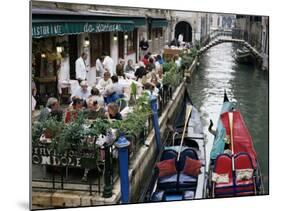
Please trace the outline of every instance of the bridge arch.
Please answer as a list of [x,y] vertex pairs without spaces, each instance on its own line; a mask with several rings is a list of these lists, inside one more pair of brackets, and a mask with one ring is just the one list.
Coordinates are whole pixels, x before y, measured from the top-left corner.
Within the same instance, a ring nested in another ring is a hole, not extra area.
[[263,58],[261,54],[254,48],[248,43],[246,41],[237,39],[227,38],[217,38],[211,41],[199,50],[198,54],[200,55],[204,53],[209,49],[217,45],[224,43],[236,43],[245,47],[249,49],[253,54],[256,58],[261,59]]
[[175,26],[175,38],[179,39],[178,38],[181,33],[183,36],[183,41],[186,42],[192,42],[192,27],[190,23],[186,21],[179,21]]

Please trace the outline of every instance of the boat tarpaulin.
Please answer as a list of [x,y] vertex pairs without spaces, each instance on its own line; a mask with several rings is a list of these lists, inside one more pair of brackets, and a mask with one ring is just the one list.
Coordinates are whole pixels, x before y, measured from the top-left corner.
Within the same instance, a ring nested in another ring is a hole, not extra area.
[[[211,153],[211,159],[216,159],[216,157],[224,152],[225,140],[225,130],[219,117],[218,124],[216,134],[214,141],[213,146]],[[233,103],[232,103],[228,101],[224,102],[222,107],[221,112],[222,113],[229,111],[234,107]]]
[[[256,157],[256,153],[254,149],[253,142],[250,134],[247,128],[243,118],[240,112],[238,111],[233,111],[233,146],[234,154],[241,153],[239,152],[244,152],[248,153],[252,160],[252,162],[255,169],[257,165]],[[221,114],[221,119],[222,123],[226,130],[226,134],[229,138],[230,136],[229,115],[230,112],[226,112]]]

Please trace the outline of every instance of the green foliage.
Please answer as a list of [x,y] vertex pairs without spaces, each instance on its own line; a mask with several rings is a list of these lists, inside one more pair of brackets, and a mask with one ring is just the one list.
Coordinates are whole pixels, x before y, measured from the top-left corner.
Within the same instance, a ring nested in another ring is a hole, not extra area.
[[143,93],[136,101],[136,103],[133,108],[133,112],[129,113],[125,119],[121,121],[114,121],[111,125],[111,127],[117,129],[118,131],[118,136],[122,133],[126,135],[126,137],[132,136],[133,135],[137,136],[141,131],[143,129],[148,117],[151,113],[150,103],[148,98],[148,94],[147,93]]
[[57,121],[57,119],[53,117],[49,117],[47,120],[42,123],[42,126],[45,132],[48,132],[53,139],[56,139],[60,134],[63,129],[64,125],[63,122],[59,121]]
[[171,61],[169,62],[167,62],[163,64],[163,73],[165,73],[171,70],[172,69],[177,67],[175,63],[176,62]]
[[82,112],[79,112],[78,115],[77,119],[76,119],[65,125],[63,130],[61,132],[59,138],[52,141],[53,146],[59,153],[63,153],[68,150],[71,149],[79,149],[79,145],[81,144],[81,140],[85,137],[85,130],[84,126],[85,120]]
[[177,86],[180,80],[180,72],[177,72],[177,70],[176,66],[172,66],[172,68],[164,74],[162,82],[164,86],[165,85],[168,86],[168,85]]
[[195,59],[195,58],[198,54],[198,50],[195,48],[191,48],[190,51],[189,55],[194,59]]
[[136,99],[137,91],[137,87],[136,83],[132,82],[130,87],[131,89],[131,93]]
[[91,129],[91,136],[96,136],[96,137],[101,134],[106,135],[108,131],[110,128],[110,124],[108,120],[107,119],[103,119],[99,118],[92,124]]
[[200,41],[196,40],[194,46],[197,51],[201,49],[201,46]]
[[90,139],[92,140],[102,134],[106,135],[111,128],[118,129],[117,135],[120,135],[121,133],[125,134],[128,138],[133,135],[137,136],[141,131],[143,129],[148,117],[151,113],[149,98],[147,93],[143,93],[136,101],[136,103],[133,108],[133,112],[128,114],[124,120],[110,122],[106,119],[97,118],[91,125],[87,125],[86,121],[82,112],[78,113],[78,117],[67,124],[62,123],[64,122],[59,122],[54,119],[50,118],[42,123],[34,123],[32,129],[32,137],[33,143],[37,142],[42,134],[46,129],[50,130],[52,134],[52,143],[47,146],[54,150],[59,154],[63,154],[70,150],[80,151],[86,149],[91,150],[91,149],[95,150],[95,145],[85,140]]
[[181,56],[182,60],[182,69],[188,69],[191,65],[193,61],[194,60],[192,56],[185,54],[184,54]]
[[33,123],[32,128],[32,142],[34,143],[38,143],[39,139],[42,134],[44,130],[43,124],[41,122],[37,122],[37,121]]

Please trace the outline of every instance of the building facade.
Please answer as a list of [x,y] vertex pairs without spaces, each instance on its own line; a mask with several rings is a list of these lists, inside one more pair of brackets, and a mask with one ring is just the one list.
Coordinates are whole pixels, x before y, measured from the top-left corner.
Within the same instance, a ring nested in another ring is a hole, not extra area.
[[61,3],[41,2],[33,1],[32,6],[32,74],[38,91],[39,99],[38,104],[44,105],[48,97],[62,94],[60,83],[75,79],[75,60],[84,52],[88,54],[86,64],[88,69],[87,78],[89,85],[92,86],[96,83],[96,73],[95,66],[96,59],[106,52],[113,60],[116,66],[120,58],[125,59],[126,63],[131,58],[135,64],[139,61],[139,42],[142,36],[148,39],[150,46],[149,51],[158,55],[164,47],[166,38],[165,38],[168,22],[165,18],[165,10],[113,7],[94,5],[85,5]]
[[243,39],[249,43],[250,44],[263,55],[263,62],[262,66],[264,69],[268,69],[269,44],[269,17],[263,16],[255,16],[241,15],[237,15],[236,18],[235,27],[233,30],[233,34],[235,38]]

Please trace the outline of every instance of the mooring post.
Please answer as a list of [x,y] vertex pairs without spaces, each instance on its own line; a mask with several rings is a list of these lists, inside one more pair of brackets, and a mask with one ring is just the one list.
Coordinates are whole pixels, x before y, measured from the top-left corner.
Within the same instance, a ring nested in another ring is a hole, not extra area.
[[160,133],[160,129],[158,121],[157,104],[157,100],[156,96],[152,95],[151,94],[150,98],[152,113],[153,125],[155,133],[156,142],[157,148],[157,153],[161,152],[160,151],[161,146]]
[[129,179],[128,172],[129,168],[128,157],[128,147],[130,144],[130,142],[126,139],[124,135],[121,135],[114,145],[118,148],[118,152],[119,168],[120,183],[121,189],[121,203],[129,203]]

